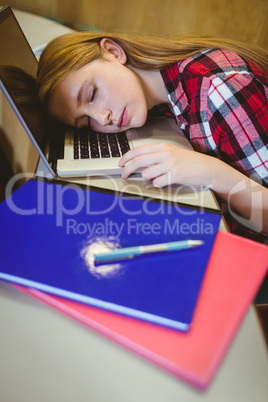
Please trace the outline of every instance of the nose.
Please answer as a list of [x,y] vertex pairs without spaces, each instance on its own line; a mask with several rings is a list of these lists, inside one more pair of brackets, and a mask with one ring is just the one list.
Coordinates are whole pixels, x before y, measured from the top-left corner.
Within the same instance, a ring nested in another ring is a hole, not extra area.
[[90,115],[90,119],[92,123],[93,126],[95,121],[98,125],[104,126],[109,125],[112,121],[112,114],[111,110],[107,109],[103,109],[101,110],[97,110],[91,111]]
[[99,121],[100,124],[107,125],[111,123],[112,119],[112,112],[109,110],[105,110],[101,112],[98,117]]

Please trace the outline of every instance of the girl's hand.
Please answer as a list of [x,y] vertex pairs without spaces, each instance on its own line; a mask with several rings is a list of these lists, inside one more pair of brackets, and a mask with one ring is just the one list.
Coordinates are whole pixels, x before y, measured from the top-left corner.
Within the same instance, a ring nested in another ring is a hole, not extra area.
[[122,178],[126,179],[133,173],[138,170],[142,169],[142,177],[146,180],[152,180],[154,187],[163,187],[170,184],[180,184],[190,186],[211,186],[212,180],[215,170],[213,167],[215,159],[207,155],[193,151],[180,148],[176,146],[165,143],[149,145],[136,147],[131,150],[122,157],[118,165],[124,168]]
[[142,168],[142,175],[145,180],[152,180],[154,187],[162,187],[171,184],[179,184],[189,186],[200,186],[209,187],[218,194],[221,198],[227,202],[231,213],[238,212],[234,217],[244,225],[251,229],[264,232],[268,234],[268,189],[260,185],[224,162],[216,158],[195,151],[187,150],[164,143],[147,146],[142,146],[134,148],[124,155],[119,162],[119,166],[124,167],[122,178],[126,179],[131,174]]

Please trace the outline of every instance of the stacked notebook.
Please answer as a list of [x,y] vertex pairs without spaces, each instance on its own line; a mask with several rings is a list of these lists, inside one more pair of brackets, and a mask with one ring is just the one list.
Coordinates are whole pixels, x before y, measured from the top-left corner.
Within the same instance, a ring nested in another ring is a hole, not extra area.
[[[170,203],[164,203],[136,197],[126,197],[112,193],[107,193],[92,189],[84,189],[69,185],[35,180],[30,180],[5,201],[0,207],[0,213],[2,217],[1,228],[5,234],[0,245],[1,258],[0,279],[31,287],[93,306],[180,330],[187,331],[190,327],[209,258],[220,221],[220,215],[201,210],[189,209]],[[181,240],[198,240],[204,242],[201,246],[178,251],[153,253],[136,258],[97,265],[94,260],[94,253],[120,248],[168,243]]]
[[[267,271],[268,247],[218,230],[220,216],[209,212],[186,209],[179,206],[96,191],[31,180],[20,188],[14,195],[0,206],[0,213],[6,235],[1,247],[2,260],[0,278],[25,286],[19,288],[149,360],[201,390],[208,387]],[[189,237],[204,240],[204,246],[194,249],[148,256],[96,270],[85,250],[107,245],[114,247],[170,241]]]

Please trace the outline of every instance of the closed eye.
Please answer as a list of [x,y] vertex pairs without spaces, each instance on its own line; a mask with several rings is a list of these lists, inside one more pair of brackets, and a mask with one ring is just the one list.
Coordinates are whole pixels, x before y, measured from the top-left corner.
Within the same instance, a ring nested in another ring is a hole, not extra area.
[[91,96],[90,103],[92,103],[93,102],[97,92],[97,88],[95,86],[94,88]]

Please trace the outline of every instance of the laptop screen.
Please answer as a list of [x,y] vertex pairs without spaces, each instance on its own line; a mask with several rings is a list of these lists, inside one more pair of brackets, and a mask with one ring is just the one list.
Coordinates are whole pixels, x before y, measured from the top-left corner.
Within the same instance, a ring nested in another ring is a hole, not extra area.
[[35,79],[38,63],[35,56],[24,35],[11,9],[7,7],[0,11],[0,79],[7,93],[14,103],[13,109],[17,108],[22,119],[34,138],[39,147],[44,151],[45,145],[45,139],[48,139],[47,130],[47,120],[42,112],[38,102],[35,87]]

